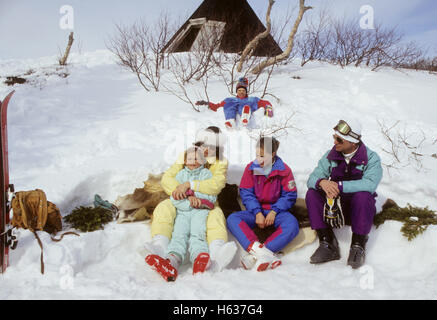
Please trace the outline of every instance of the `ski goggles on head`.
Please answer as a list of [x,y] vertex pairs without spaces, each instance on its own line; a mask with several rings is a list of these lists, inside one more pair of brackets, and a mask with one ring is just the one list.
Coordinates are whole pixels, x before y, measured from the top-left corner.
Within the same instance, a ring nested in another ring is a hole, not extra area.
[[348,136],[350,136],[358,140],[360,140],[361,136],[353,132],[351,128],[347,123],[346,121],[342,120],[340,120],[338,124],[333,128],[336,132],[337,131],[343,135]]

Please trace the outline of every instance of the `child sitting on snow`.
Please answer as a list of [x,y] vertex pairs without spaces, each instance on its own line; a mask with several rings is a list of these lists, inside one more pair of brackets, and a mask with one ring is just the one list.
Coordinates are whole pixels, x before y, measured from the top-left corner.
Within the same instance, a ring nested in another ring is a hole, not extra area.
[[[257,143],[256,150],[256,159],[247,165],[241,180],[239,192],[246,211],[235,212],[227,218],[227,224],[230,231],[249,254],[242,258],[243,268],[250,269],[255,265],[256,271],[262,271],[279,266],[282,262],[274,253],[279,251],[283,248],[297,236],[299,230],[298,221],[289,211],[296,202],[297,192],[295,181],[291,170],[276,153],[280,143],[274,138],[268,137],[261,137]],[[262,245],[253,231],[255,224],[262,228],[274,225],[276,230]]]
[[248,78],[240,78],[236,86],[237,97],[228,97],[220,103],[216,104],[204,101],[197,101],[195,105],[208,105],[208,108],[216,112],[219,108],[223,107],[225,118],[225,128],[232,129],[236,127],[236,123],[237,113],[240,117],[240,121],[242,126],[246,127],[249,123],[252,113],[256,111],[260,108],[265,108],[265,115],[272,117],[273,115],[273,109],[270,102],[256,97],[248,97]]
[[[177,270],[184,260],[189,246],[190,260],[193,264],[193,274],[204,272],[208,267],[210,263],[210,259],[208,247],[206,240],[206,223],[209,211],[213,209],[217,197],[193,191],[189,189],[187,192],[188,198],[181,200],[176,200],[172,197],[170,198],[177,211],[174,227],[171,240],[168,246],[165,258],[155,255],[150,255],[146,257],[146,262],[150,265],[168,281],[174,281],[177,276]],[[212,178],[212,173],[204,167],[206,161],[200,148],[196,147],[192,147],[185,152],[184,157],[184,167],[176,176],[176,180],[181,183],[197,180],[206,180]]]

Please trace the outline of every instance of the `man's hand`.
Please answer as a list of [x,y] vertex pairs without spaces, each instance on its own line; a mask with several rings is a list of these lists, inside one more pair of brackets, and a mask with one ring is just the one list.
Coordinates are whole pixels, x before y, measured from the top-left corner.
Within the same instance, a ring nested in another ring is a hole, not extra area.
[[339,195],[340,191],[338,187],[338,183],[334,181],[324,180],[326,179],[319,181],[319,185],[329,198],[335,198]]
[[196,208],[200,207],[201,203],[201,200],[193,196],[189,196],[188,199],[190,202],[191,207]]
[[265,226],[265,218],[262,212],[260,212],[256,214],[256,223],[262,230]]
[[267,227],[274,224],[275,218],[277,213],[275,211],[271,210],[267,215],[265,219],[265,226]]
[[178,186],[176,188],[173,192],[172,195],[175,200],[182,200],[187,198],[186,194],[185,194],[188,189],[190,188],[190,183],[188,182],[184,182],[186,183],[181,184]]

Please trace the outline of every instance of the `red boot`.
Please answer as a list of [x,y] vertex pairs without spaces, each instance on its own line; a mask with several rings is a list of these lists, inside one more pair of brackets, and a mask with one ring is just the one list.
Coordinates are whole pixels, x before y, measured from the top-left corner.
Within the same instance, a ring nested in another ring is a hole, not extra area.
[[157,255],[155,255],[151,254],[151,255],[146,256],[145,260],[148,265],[149,265],[162,276],[165,280],[169,282],[171,281],[175,281],[177,276],[177,269],[172,266],[169,259],[165,259]]
[[210,255],[207,253],[200,253],[195,260],[193,264],[193,274],[200,273],[202,273],[209,267],[210,263]]

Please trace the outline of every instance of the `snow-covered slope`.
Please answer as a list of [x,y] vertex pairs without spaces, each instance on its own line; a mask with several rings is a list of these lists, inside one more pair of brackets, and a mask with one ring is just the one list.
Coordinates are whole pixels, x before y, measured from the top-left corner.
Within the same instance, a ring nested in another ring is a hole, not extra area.
[[[30,83],[13,87],[16,91],[9,107],[9,148],[10,174],[16,190],[44,189],[49,200],[57,204],[65,216],[78,205],[91,205],[95,193],[110,201],[143,185],[149,173],[161,173],[173,162],[177,154],[193,141],[195,132],[210,125],[218,125],[223,129],[223,113],[204,110],[199,113],[175,97],[161,92],[147,92],[141,88],[134,76],[118,67],[109,52],[102,50],[73,57],[65,78],[56,74],[66,70],[56,70],[55,56],[31,60],[14,60],[0,61],[0,97],[4,97],[12,88],[3,83],[6,76],[29,74]],[[207,273],[193,278],[186,265],[175,283],[166,283],[145,265],[141,252],[142,244],[151,239],[149,222],[122,224],[111,223],[102,231],[81,234],[80,238],[66,237],[59,243],[52,242],[47,234],[40,233],[45,249],[46,275],[39,274],[39,246],[30,232],[21,230],[19,246],[11,255],[11,266],[1,278],[0,299],[12,298],[139,299],[321,299],[437,298],[437,259],[434,254],[437,249],[437,226],[430,226],[424,234],[409,242],[400,234],[401,223],[391,221],[372,231],[368,245],[366,267],[353,271],[346,263],[351,232],[347,227],[337,233],[343,259],[321,266],[309,265],[309,257],[318,245],[312,244],[284,257],[282,267],[260,274],[238,268],[237,263],[221,273]],[[384,177],[378,189],[378,210],[387,198],[391,198],[403,206],[409,203],[437,210],[437,159],[431,156],[437,152],[437,113],[435,109],[437,76],[422,72],[403,72],[388,70],[373,72],[364,68],[341,68],[314,62],[301,68],[293,64],[281,67],[271,80],[270,90],[280,101],[271,100],[275,108],[275,116],[271,121],[279,122],[295,111],[291,122],[295,128],[280,138],[279,154],[293,170],[300,198],[305,196],[307,178],[322,154],[332,146],[332,128],[341,117],[353,115],[361,119],[363,141],[381,156],[384,164],[393,164],[400,169],[384,169]],[[244,167],[254,156],[254,143],[244,131],[228,133],[226,155],[230,161],[228,183],[238,183]],[[387,151],[393,150],[381,131],[381,125],[387,129],[396,124],[390,132],[394,138],[404,138],[417,149],[408,149],[405,144],[397,143],[398,164]],[[228,95],[225,86],[216,80],[209,83],[209,97],[217,103]],[[415,160],[411,155],[412,150],[422,155]]]

